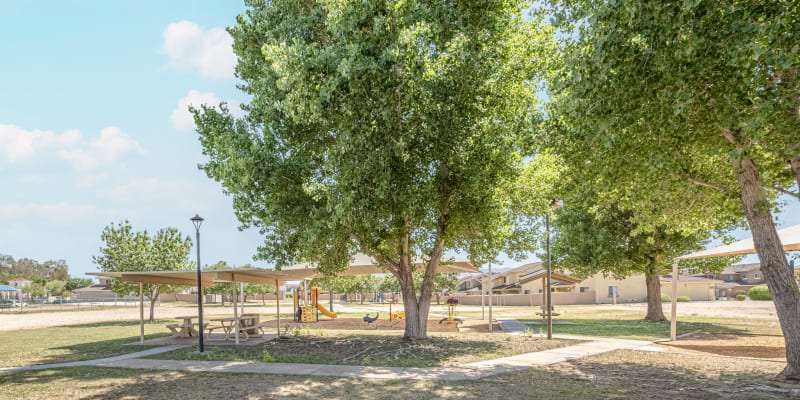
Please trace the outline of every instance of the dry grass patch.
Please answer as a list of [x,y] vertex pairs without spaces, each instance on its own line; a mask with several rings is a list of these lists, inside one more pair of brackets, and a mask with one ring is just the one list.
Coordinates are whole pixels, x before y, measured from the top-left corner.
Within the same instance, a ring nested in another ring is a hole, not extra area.
[[215,346],[206,354],[199,354],[193,349],[184,349],[149,357],[156,359],[248,361],[274,363],[310,363],[317,364],[408,367],[452,366],[472,362],[546,350],[579,343],[573,340],[544,340],[535,337],[462,333],[430,333],[426,340],[404,340],[399,333],[357,331],[316,331],[305,329],[291,331],[286,336],[254,346]]

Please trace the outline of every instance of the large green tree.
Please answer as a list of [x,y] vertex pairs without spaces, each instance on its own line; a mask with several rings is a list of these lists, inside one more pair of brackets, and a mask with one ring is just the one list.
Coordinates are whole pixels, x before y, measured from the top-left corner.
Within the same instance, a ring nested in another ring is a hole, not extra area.
[[800,83],[798,79],[800,31],[800,4],[795,1],[671,1],[645,2],[630,0],[607,2],[568,0],[551,2],[554,19],[563,31],[563,53],[553,58],[561,62],[560,72],[552,81],[550,114],[557,127],[550,138],[551,146],[562,149],[571,166],[583,169],[616,191],[609,191],[603,200],[608,204],[619,202],[636,211],[638,229],[651,230],[662,221],[681,222],[685,228],[715,222],[712,210],[747,217],[763,271],[772,292],[786,343],[787,363],[783,376],[800,380],[800,293],[788,268],[772,215],[776,193],[798,194],[790,188],[800,181],[800,111]]
[[[306,260],[318,260],[320,269],[329,273],[344,270],[352,254],[359,251],[371,256],[400,281],[406,314],[405,338],[425,338],[435,275],[445,250],[466,251],[475,259],[491,259],[511,232],[506,193],[520,166],[520,137],[528,130],[536,112],[534,83],[546,42],[521,15],[522,3],[515,1],[426,2],[391,0],[364,2],[313,2],[248,0],[249,9],[230,30],[239,61],[236,69],[243,91],[251,97],[242,119],[233,118],[225,107],[196,110],[195,119],[207,162],[200,167],[232,195],[235,213],[244,226],[257,226],[266,237],[258,257],[275,261],[278,267]],[[413,284],[413,271],[423,272],[423,284],[418,290]],[[425,265],[415,266],[414,257],[423,257]]]
[[[699,248],[709,239],[710,232],[702,231],[691,232],[674,230],[669,226],[655,226],[647,231],[634,234],[637,230],[634,212],[616,207],[602,209],[594,206],[591,196],[584,193],[582,197],[571,196],[567,207],[560,209],[553,221],[554,229],[558,234],[554,236],[552,247],[554,265],[566,268],[578,276],[588,276],[601,272],[621,279],[636,273],[644,273],[647,291],[647,313],[643,319],[656,322],[665,320],[661,299],[661,276],[671,270],[673,258]],[[720,271],[725,265],[730,265],[731,259],[726,257],[702,263],[702,270]]]
[[[104,244],[100,249],[100,255],[93,257],[93,262],[99,266],[101,271],[108,272],[155,271],[186,270],[191,269],[189,258],[192,242],[189,236],[183,236],[174,228],[167,228],[161,229],[151,236],[145,231],[134,231],[128,221],[124,221],[117,224],[112,223],[103,230],[101,237]],[[166,284],[143,284],[144,293],[150,301],[149,320],[154,322],[154,308],[160,293],[172,291],[172,287]],[[138,284],[115,279],[111,284],[111,290],[120,296],[124,296],[138,291]]]

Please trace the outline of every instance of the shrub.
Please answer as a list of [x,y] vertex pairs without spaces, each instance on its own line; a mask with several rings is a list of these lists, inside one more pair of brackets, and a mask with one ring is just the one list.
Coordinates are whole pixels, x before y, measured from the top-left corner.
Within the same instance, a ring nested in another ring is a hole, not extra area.
[[748,291],[748,295],[751,300],[772,300],[772,297],[768,287],[765,284],[760,286],[756,286],[752,288]]
[[745,294],[741,293],[740,293],[735,296],[736,301],[737,300],[739,301],[743,301],[748,297]]
[[688,296],[678,296],[676,299],[677,302],[690,302],[691,300],[692,299]]
[[669,295],[663,294],[661,296],[661,301],[664,302],[671,302],[671,297]]

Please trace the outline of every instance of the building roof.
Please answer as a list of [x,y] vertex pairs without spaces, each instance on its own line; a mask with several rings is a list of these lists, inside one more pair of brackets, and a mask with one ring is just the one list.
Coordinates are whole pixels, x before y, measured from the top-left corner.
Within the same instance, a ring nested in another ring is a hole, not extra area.
[[492,290],[512,290],[521,289],[520,285],[514,284],[501,284],[503,285],[498,285],[493,287]]
[[[339,276],[345,276],[386,273],[387,271],[381,268],[378,264],[376,260],[366,254],[358,253],[351,257],[348,269],[337,274]],[[468,260],[460,259],[441,259],[437,272],[444,273],[469,273],[476,272],[477,268]],[[280,270],[280,272],[292,274],[306,274],[307,278],[318,277],[324,276],[316,271],[317,264],[313,262],[308,262],[285,267]],[[412,260],[415,265],[424,265],[426,261],[419,259]]]
[[[711,279],[699,276],[691,275],[679,275],[678,282],[683,283],[712,283],[717,284],[725,281],[715,279]],[[671,276],[667,275],[660,278],[662,282],[671,282],[672,280]]]
[[732,265],[724,268],[721,274],[733,274],[753,271],[754,270],[760,270],[760,263],[751,263],[747,264],[742,264]]
[[24,278],[13,278],[8,280],[10,282],[32,282],[34,281]]
[[[546,275],[547,271],[546,269],[541,267],[541,263],[537,263],[539,268],[531,271],[521,276],[519,283],[522,284],[543,278]],[[562,272],[556,271],[551,271],[551,276],[554,281],[558,281],[570,285],[579,283],[583,281],[583,279],[577,278]]]
[[525,264],[519,266],[502,272],[503,275],[513,273],[517,273],[522,272],[526,273],[542,267],[542,262],[534,262]]
[[725,289],[725,288],[746,287],[751,287],[763,285],[764,284],[744,284],[737,282],[724,282],[719,283],[716,284],[716,287]]

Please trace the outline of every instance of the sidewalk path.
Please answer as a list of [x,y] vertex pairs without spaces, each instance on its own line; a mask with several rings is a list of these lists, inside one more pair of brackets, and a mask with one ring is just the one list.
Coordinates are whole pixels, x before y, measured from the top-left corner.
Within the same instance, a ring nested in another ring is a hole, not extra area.
[[186,345],[172,345],[159,347],[137,352],[99,359],[60,363],[31,365],[27,366],[12,367],[0,368],[0,372],[12,372],[23,371],[40,370],[65,367],[82,366],[93,366],[125,360],[148,356],[167,352],[187,347]]
[[[587,337],[556,334],[555,338],[574,339],[585,341],[579,344],[560,348],[449,367],[412,368],[394,367],[373,367],[338,365],[271,363],[232,361],[164,360],[138,358],[146,356],[174,350],[183,346],[166,346],[121,356],[79,362],[7,368],[1,368],[0,372],[7,372],[87,365],[91,366],[159,370],[172,370],[196,372],[222,372],[339,377],[354,377],[370,379],[398,379],[448,381],[477,379],[489,376],[528,369],[622,349],[636,349],[654,351],[661,350],[648,341]],[[516,320],[503,319],[501,325],[510,334],[524,333],[524,325]]]

